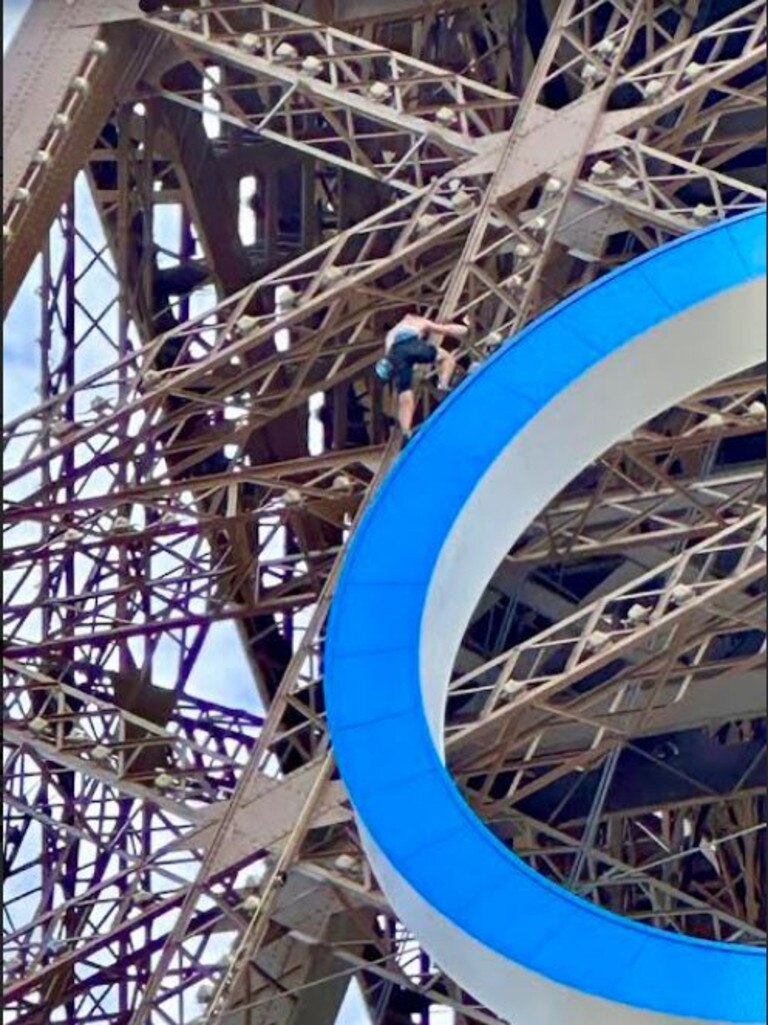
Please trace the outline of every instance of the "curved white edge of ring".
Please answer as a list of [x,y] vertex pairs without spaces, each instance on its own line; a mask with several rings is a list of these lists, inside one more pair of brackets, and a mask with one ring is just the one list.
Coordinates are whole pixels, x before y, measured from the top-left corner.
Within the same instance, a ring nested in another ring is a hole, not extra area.
[[[444,752],[444,713],[450,675],[466,624],[491,577],[514,542],[544,506],[584,467],[630,431],[682,398],[764,359],[765,281],[755,280],[683,312],[623,346],[558,395],[510,442],[481,480],[447,536],[430,583],[422,621],[420,659],[423,701],[435,747]],[[513,1025],[690,1025],[697,1019],[670,1016],[617,1004],[556,983],[509,961],[482,945],[428,906],[368,837],[369,851],[386,892],[424,945],[452,977],[490,1008],[507,1015],[514,1008]],[[525,480],[524,500],[505,504],[506,534],[498,532],[498,506]],[[584,411],[598,408],[601,416],[586,416]]]
[[[557,983],[498,954],[462,931],[427,903],[392,866],[366,833],[365,846],[378,879],[387,896],[425,948],[431,952],[443,970],[455,981],[511,1025],[651,1025],[698,1025],[698,1019],[656,1013],[603,999]],[[708,1020],[705,1025],[730,1025]]]
[[[393,614],[385,603],[422,591],[416,582],[425,558],[410,544],[417,563],[411,571],[402,551],[390,566],[387,561],[383,529],[402,530],[402,521],[384,501],[387,481],[366,515],[370,525],[381,519],[382,529],[356,532],[336,594],[340,604],[330,620],[326,674],[328,713],[342,773],[359,818],[364,846],[392,907],[441,967],[478,1000],[514,1025],[722,1025],[734,1022],[762,1025],[764,1014],[754,988],[758,952],[693,941],[633,925],[584,904],[565,893],[555,901],[553,884],[538,882],[565,917],[608,934],[654,951],[639,977],[632,969],[632,955],[623,954],[624,983],[618,987],[602,970],[600,988],[591,983],[590,936],[573,955],[582,966],[565,974],[575,981],[566,986],[544,967],[551,959],[539,936],[538,963],[547,976],[525,966],[525,919],[516,916],[512,945],[502,939],[496,951],[466,930],[478,916],[466,906],[457,913],[465,928],[453,921],[414,889],[408,841],[391,830],[409,820],[420,835],[439,835],[416,824],[426,812],[415,794],[433,793],[431,782],[410,794],[401,769],[388,778],[389,766],[408,764],[408,749],[378,754],[369,744],[396,740],[397,721],[415,722],[413,710],[403,706],[404,678],[398,679],[399,700],[387,711],[387,651],[402,657],[404,640],[387,636],[387,628],[400,631],[404,613]],[[537,514],[574,475],[632,429],[688,394],[765,360],[765,257],[755,255],[766,228],[764,212],[698,234],[704,242],[682,240],[685,255],[706,254],[700,272],[707,278],[706,255],[734,229],[751,252],[744,274],[714,271],[711,276],[722,281],[702,300],[613,348],[538,408],[479,476],[445,534],[423,589],[417,663],[412,670],[435,751],[442,757],[444,711],[451,668],[471,612],[505,553]],[[706,977],[697,988],[698,974],[673,975],[645,1000],[664,966],[663,951],[710,974],[716,964],[737,970],[724,985]],[[442,857],[434,844],[417,855],[428,890],[440,891],[431,869]],[[411,481],[430,446],[432,424],[427,423],[403,479]],[[456,394],[442,411],[455,431],[463,397]],[[736,978],[750,979],[747,998],[737,997],[740,1009],[732,1007]],[[451,473],[450,453],[438,448],[438,465],[430,473]],[[469,834],[488,833],[464,806]],[[374,838],[362,808],[376,814],[378,833]],[[509,854],[511,875],[531,872]],[[396,813],[398,793],[409,807],[405,820]],[[453,880],[461,880],[461,863],[449,860]],[[619,991],[633,994],[631,1007],[616,998]],[[380,624],[370,625],[371,609],[381,608]],[[557,949],[558,939],[548,919],[549,941]],[[421,754],[410,773],[425,773]],[[370,603],[382,580],[379,608]],[[408,500],[409,515],[416,515],[420,503]],[[504,508],[504,531],[499,531],[499,509]],[[564,957],[561,940],[552,964]],[[501,949],[519,950],[513,962]],[[487,382],[494,366],[489,365],[481,373]],[[356,642],[352,623],[365,635]],[[713,994],[718,1013],[703,993]],[[424,508],[436,499],[426,494]],[[460,894],[471,893],[461,881]]]
[[[489,581],[510,548],[538,514],[575,475],[633,429],[685,397],[765,359],[765,280],[756,279],[682,312],[623,345],[558,394],[511,440],[476,486],[445,539],[429,585],[421,627],[420,663],[422,694],[433,741],[442,755],[444,747],[444,715],[448,681],[470,616]],[[503,506],[506,532],[499,531],[499,508]],[[585,415],[599,408],[599,416]]]

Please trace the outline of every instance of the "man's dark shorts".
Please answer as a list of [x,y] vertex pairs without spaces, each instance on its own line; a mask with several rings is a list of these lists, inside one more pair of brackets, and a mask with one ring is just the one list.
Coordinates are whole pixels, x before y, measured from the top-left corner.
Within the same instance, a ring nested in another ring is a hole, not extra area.
[[437,358],[437,350],[435,346],[426,342],[415,334],[411,334],[401,339],[396,340],[390,349],[388,355],[394,367],[393,380],[397,391],[402,392],[411,390],[413,386],[413,367],[417,364],[434,364]]

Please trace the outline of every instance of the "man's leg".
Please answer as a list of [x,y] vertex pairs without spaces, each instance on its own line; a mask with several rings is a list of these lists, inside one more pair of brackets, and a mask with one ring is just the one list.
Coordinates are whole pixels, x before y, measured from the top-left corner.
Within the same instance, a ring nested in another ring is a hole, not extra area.
[[398,398],[398,419],[402,433],[406,437],[410,436],[415,409],[415,398],[413,390],[410,388],[399,393]]
[[456,362],[454,356],[442,349],[438,349],[436,358],[438,377],[438,388],[446,392],[449,388],[451,379],[455,370]]

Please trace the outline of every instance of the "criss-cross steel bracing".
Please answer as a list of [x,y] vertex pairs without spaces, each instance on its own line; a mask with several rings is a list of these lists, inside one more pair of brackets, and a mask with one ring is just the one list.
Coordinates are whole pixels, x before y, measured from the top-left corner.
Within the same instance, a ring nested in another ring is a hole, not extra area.
[[[267,4],[249,0],[33,0],[4,63],[4,291],[6,363],[4,612],[5,874],[4,1010],[10,1022],[332,1024],[353,977],[377,1025],[431,1021],[432,1007],[453,1007],[457,1024],[498,1021],[444,975],[392,914],[364,858],[326,732],[322,684],[324,625],[348,535],[395,455],[391,397],[372,373],[385,329],[407,305],[471,323],[459,368],[463,374],[538,313],[618,265],[686,232],[765,203],[765,11],[762,2],[532,0],[528,3],[343,0]],[[764,943],[765,385],[760,366],[681,401],[602,455],[538,516],[495,574],[467,629],[454,673],[446,723],[448,760],[469,801],[504,841],[547,876],[622,914],[697,936]],[[241,646],[262,715],[236,710],[209,654],[216,629]],[[421,383],[419,416],[428,417],[436,398],[429,377]]]

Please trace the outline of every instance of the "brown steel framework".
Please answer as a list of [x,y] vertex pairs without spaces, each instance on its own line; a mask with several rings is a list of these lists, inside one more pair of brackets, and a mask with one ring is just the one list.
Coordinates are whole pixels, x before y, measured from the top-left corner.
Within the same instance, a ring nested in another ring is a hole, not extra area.
[[[390,396],[372,373],[385,329],[408,304],[471,323],[460,358],[463,373],[541,311],[616,266],[687,231],[764,204],[765,5],[759,0],[484,0],[319,0],[270,4],[247,0],[33,0],[5,61],[4,308],[14,329],[4,344],[37,375],[39,393],[5,423],[4,731],[5,1013],[11,1023],[332,1025],[353,976],[377,1025],[429,1024],[434,1006],[453,1007],[456,1024],[499,1021],[447,978],[392,914],[364,858],[326,732],[322,686],[324,626],[345,544],[366,502],[396,456]],[[601,456],[540,514],[497,571],[468,626],[453,678],[446,720],[448,760],[469,801],[516,853],[562,884],[625,915],[700,936],[764,944],[765,386],[759,366],[681,402]],[[218,679],[205,700],[188,691],[218,621],[234,624],[263,714],[229,709]],[[436,396],[424,378],[418,415],[428,416]],[[34,296],[37,322],[13,319]]]

